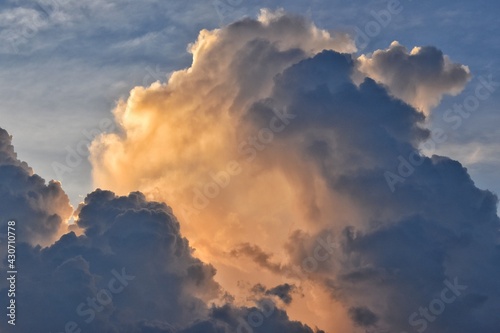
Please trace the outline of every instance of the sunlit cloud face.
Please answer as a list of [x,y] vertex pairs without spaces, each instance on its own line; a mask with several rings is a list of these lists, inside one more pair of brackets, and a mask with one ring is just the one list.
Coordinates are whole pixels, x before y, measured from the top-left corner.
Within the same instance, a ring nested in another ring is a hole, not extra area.
[[[97,185],[112,188],[123,194],[137,188],[171,202],[179,213],[189,215],[186,221],[196,226],[193,235],[200,233],[198,225],[220,225],[224,228],[203,228],[218,242],[236,244],[235,235],[248,233],[259,228],[267,234],[270,228],[276,228],[275,232],[290,228],[288,221],[294,215],[288,209],[293,190],[274,193],[271,189],[286,188],[290,184],[281,170],[261,172],[260,180],[255,181],[259,160],[266,160],[262,147],[270,146],[269,135],[278,136],[293,119],[276,119],[266,125],[267,131],[260,133],[256,127],[257,142],[252,142],[238,133],[249,126],[244,123],[244,112],[255,102],[269,95],[273,86],[273,78],[287,67],[326,48],[344,52],[354,52],[353,42],[343,35],[333,36],[301,18],[263,11],[258,21],[248,20],[236,23],[222,30],[202,31],[197,42],[192,45],[193,65],[187,70],[175,72],[166,85],[154,84],[148,88],[137,87],[131,93],[129,100],[120,104],[114,112],[127,137],[109,135],[93,145],[94,177]],[[248,204],[248,200],[266,209],[258,212]],[[247,188],[245,195],[241,197],[241,188]],[[246,222],[250,217],[255,221],[250,225]],[[273,226],[277,221],[283,225]],[[189,224],[184,229],[189,233]],[[287,233],[279,232],[285,238]]]
[[375,51],[372,55],[362,55],[358,58],[359,64],[359,71],[365,75],[388,87],[389,91],[395,96],[429,115],[430,110],[438,105],[443,95],[456,95],[461,92],[471,76],[468,67],[463,65],[454,63],[439,50],[434,47],[414,47],[410,52],[397,42],[393,42],[388,49]]
[[[302,18],[264,11],[257,21],[248,19],[219,30],[201,32],[197,41],[190,46],[194,62],[189,69],[173,73],[167,85],[156,83],[147,88],[138,87],[133,90],[128,101],[121,102],[113,112],[124,134],[108,135],[94,143],[91,149],[95,184],[125,194],[134,189],[142,190],[150,198],[168,202],[182,221],[182,229],[196,250],[197,255],[217,266],[219,272],[217,279],[232,291],[239,291],[238,280],[245,277],[253,283],[279,284],[284,278],[281,273],[262,276],[248,256],[234,257],[230,251],[245,243],[250,243],[272,253],[270,260],[278,266],[286,263],[288,255],[282,247],[295,228],[317,229],[328,220],[328,212],[337,211],[337,216],[346,220],[354,213],[349,211],[347,201],[340,199],[332,203],[324,180],[316,175],[315,166],[311,163],[303,163],[301,155],[291,152],[274,161],[273,154],[281,149],[277,140],[295,120],[293,116],[280,111],[265,124],[254,124],[246,112],[256,102],[269,96],[274,86],[274,78],[290,66],[326,49],[349,53],[355,51],[354,44],[345,34],[332,35]],[[289,160],[290,168],[283,168],[283,159]],[[319,216],[319,205],[324,210],[325,216]],[[248,235],[260,235],[250,239]],[[268,168],[270,163],[277,166]]]
[[[488,254],[476,269],[494,271],[491,259],[496,255],[496,199],[491,193],[478,190],[458,163],[445,158],[420,156],[416,149],[430,134],[423,126],[426,116],[445,94],[458,94],[470,77],[466,66],[453,63],[437,49],[430,47],[415,48],[410,52],[395,42],[386,50],[356,57],[353,42],[345,35],[335,35],[319,29],[306,20],[280,12],[263,11],[258,20],[245,19],[222,29],[201,32],[197,41],[190,46],[194,61],[190,68],[173,73],[167,83],[134,88],[127,101],[121,101],[113,112],[121,131],[99,137],[90,148],[95,186],[112,189],[121,195],[139,189],[150,199],[167,202],[179,218],[182,232],[188,237],[198,257],[214,265],[218,272],[214,278],[236,298],[236,304],[245,304],[253,286],[259,283],[269,288],[288,283],[300,289],[304,298],[284,304],[292,317],[333,332],[337,329],[354,332],[369,327],[392,330],[408,330],[408,315],[421,305],[432,300],[432,295],[441,290],[445,279],[452,280],[470,260],[459,259],[462,237],[472,237],[469,243],[473,253],[485,241]],[[399,186],[397,194],[391,192],[383,173],[398,167],[400,156],[419,157],[419,170]],[[481,286],[473,286],[473,273],[461,275],[474,297],[485,292]],[[490,313],[497,303],[491,301],[485,305],[485,313]],[[443,211],[441,207],[456,207],[456,200],[462,203],[455,210]],[[450,323],[446,320],[434,329],[442,329]],[[487,332],[495,323],[482,323]],[[466,305],[448,313],[460,314]],[[426,256],[428,247],[438,256]],[[418,288],[419,283],[426,283],[425,292]],[[469,220],[475,215],[483,224]],[[475,317],[469,323],[479,323]],[[417,273],[419,266],[425,273]]]

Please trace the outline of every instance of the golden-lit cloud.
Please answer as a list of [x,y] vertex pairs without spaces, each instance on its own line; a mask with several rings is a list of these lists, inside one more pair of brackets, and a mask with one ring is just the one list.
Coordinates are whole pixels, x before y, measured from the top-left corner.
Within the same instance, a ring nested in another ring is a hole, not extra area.
[[[418,211],[412,195],[395,196],[389,190],[383,176],[384,171],[397,166],[398,156],[412,152],[430,133],[421,127],[426,116],[413,108],[423,109],[426,113],[439,102],[442,95],[459,93],[468,79],[468,70],[462,65],[453,64],[435,48],[417,48],[409,54],[395,42],[388,50],[356,58],[354,42],[347,36],[324,31],[305,19],[284,13],[264,10],[258,19],[244,19],[221,29],[201,31],[197,40],[188,48],[194,57],[191,67],[173,73],[166,83],[157,82],[148,87],[135,87],[126,101],[119,102],[114,112],[120,131],[99,137],[91,146],[94,185],[123,194],[140,189],[149,199],[167,202],[179,219],[182,232],[190,241],[197,257],[215,266],[217,282],[236,297],[235,303],[247,304],[252,285],[261,284],[271,287],[285,283],[297,285],[303,295],[299,302],[291,302],[287,311],[293,318],[332,332],[336,329],[356,332],[356,326],[392,322],[387,312],[376,315],[371,313],[382,297],[367,295],[366,284],[352,285],[353,278],[382,274],[375,259],[365,262],[360,253],[366,249],[352,249],[356,241],[383,228],[391,228]],[[428,159],[425,170],[441,163]],[[402,292],[397,289],[386,292],[389,298]],[[393,52],[399,63],[386,62]],[[400,73],[406,77],[411,84],[402,85]],[[336,244],[335,256],[327,244]],[[360,307],[361,300],[372,309]],[[426,85],[435,80],[436,84],[429,89]],[[413,62],[422,67],[416,70]],[[381,84],[388,86],[389,94]]]
[[[287,256],[283,247],[294,228],[318,229],[335,210],[338,218],[349,219],[348,203],[340,198],[336,204],[327,203],[326,184],[320,177],[315,176],[314,166],[301,163],[301,156],[290,152],[286,157],[291,165],[287,168],[277,164],[272,167],[274,151],[281,149],[275,140],[295,119],[291,116],[278,114],[270,123],[262,128],[251,125],[245,119],[247,110],[256,102],[270,95],[274,78],[286,68],[326,49],[350,53],[355,51],[354,43],[347,35],[339,34],[332,35],[302,18],[264,10],[258,20],[243,20],[225,28],[212,31],[201,30],[198,40],[189,47],[194,60],[190,68],[173,73],[167,84],[155,83],[149,87],[135,87],[127,101],[120,102],[114,112],[122,133],[105,135],[91,146],[94,179],[96,186],[112,189],[121,194],[140,189],[150,198],[167,202],[181,221],[182,231],[189,239],[199,257],[215,265],[219,271],[216,279],[225,283],[225,287],[234,292],[240,279],[271,284],[284,281],[280,273],[263,271],[246,256],[236,257],[229,253],[245,242],[271,252],[278,266],[287,262]],[[320,216],[320,205],[325,216]]]
[[[326,49],[348,52],[354,51],[353,42],[343,35],[333,36],[301,18],[263,11],[259,20],[245,20],[220,30],[202,31],[197,41],[189,48],[193,54],[193,65],[188,69],[175,72],[167,84],[156,83],[149,87],[135,87],[127,101],[120,102],[114,112],[123,133],[104,136],[92,146],[95,185],[113,189],[122,194],[138,188],[150,196],[168,201],[184,221],[183,228],[189,235],[199,251],[215,250],[239,243],[238,236],[261,231],[264,243],[277,241],[268,234],[278,234],[285,238],[296,212],[289,212],[290,202],[296,201],[298,211],[303,206],[310,206],[313,215],[314,202],[297,201],[296,194],[301,193],[303,198],[311,198],[310,176],[278,169],[264,170],[271,148],[266,135],[278,135],[294,119],[274,119],[267,131],[260,133],[258,128],[248,129],[248,137],[242,136],[245,111],[255,102],[269,95],[273,86],[273,78],[289,66]],[[317,179],[317,195],[320,201],[322,184]],[[209,235],[200,235],[200,228]],[[207,240],[212,244],[200,245]]]
[[358,59],[359,64],[358,68],[362,75],[370,77],[387,86],[392,94],[427,114],[439,104],[443,95],[456,95],[462,91],[465,85],[470,80],[471,76],[468,66],[454,63],[439,50],[433,47],[414,47],[410,52],[402,45],[395,41],[385,50],[378,50],[369,55],[361,55]]

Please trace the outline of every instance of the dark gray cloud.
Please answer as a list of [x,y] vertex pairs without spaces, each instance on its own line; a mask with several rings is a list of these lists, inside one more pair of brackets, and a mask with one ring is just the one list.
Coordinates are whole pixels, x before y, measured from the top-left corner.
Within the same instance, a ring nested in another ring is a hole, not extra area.
[[281,285],[279,285],[266,291],[266,295],[272,295],[276,296],[280,299],[286,304],[290,304],[292,301],[292,293],[295,289],[295,286],[287,283]]
[[[29,332],[37,330],[59,332],[70,322],[74,322],[84,331],[105,332],[122,331],[142,320],[159,320],[177,325],[202,317],[207,310],[202,298],[217,298],[218,286],[212,279],[215,270],[192,257],[188,242],[179,235],[179,224],[166,205],[147,201],[141,193],[132,193],[127,197],[116,197],[113,193],[99,190],[88,196],[78,210],[78,225],[84,233],[79,237],[73,232],[63,236],[54,245],[42,249],[23,244],[18,248],[19,269],[23,273],[18,275],[20,288],[17,295],[18,313],[33,313],[29,320],[18,320],[16,327],[20,332]],[[105,300],[94,307],[90,301],[95,298]],[[112,302],[107,304],[105,293],[111,291]]]
[[258,296],[264,295],[269,296],[275,296],[281,300],[284,304],[288,305],[292,302],[293,298],[292,294],[297,290],[296,286],[292,284],[286,283],[276,286],[272,288],[268,289],[263,285],[259,283],[255,285],[251,288],[251,292]]
[[[7,221],[15,220],[20,241],[28,242],[32,244],[48,245],[57,239],[60,235],[65,223],[70,216],[72,211],[68,198],[58,182],[50,181],[48,184],[29,167],[27,163],[19,160],[12,144],[12,138],[5,130],[0,128],[0,236],[5,237],[7,232]],[[4,247],[0,251],[5,251]]]
[[[278,109],[285,109],[297,117],[267,151],[276,165],[288,166],[290,154],[296,154],[304,164],[311,163],[328,185],[331,193],[349,198],[358,214],[358,219],[346,222],[330,217],[323,230],[312,236],[302,232],[294,233],[288,249],[297,266],[314,254],[315,239],[332,230],[344,229],[335,238],[339,246],[330,258],[308,274],[308,278],[321,283],[334,298],[352,308],[351,317],[357,325],[374,325],[379,329],[394,332],[426,329],[426,332],[442,332],[446,330],[465,332],[497,332],[500,322],[494,311],[500,307],[499,261],[500,255],[498,240],[500,222],[496,213],[497,197],[488,191],[478,189],[463,166],[458,162],[442,156],[422,157],[416,148],[430,135],[423,127],[424,116],[409,105],[391,96],[387,90],[368,77],[358,87],[351,81],[352,65],[347,56],[327,51],[288,68],[275,82],[274,92],[270,98],[254,105],[247,115],[259,129]],[[434,300],[449,284],[468,287],[441,312],[426,322],[419,311],[439,302]],[[409,173],[396,186],[397,190],[393,194],[384,176],[387,171],[397,172],[402,159],[414,161]],[[442,70],[442,64],[432,68],[433,55],[443,56],[437,49],[427,48],[416,54],[431,74]],[[287,167],[290,175],[300,171]],[[321,216],[326,207],[320,207],[317,216]]]
[[[77,330],[97,332],[213,332],[224,333],[235,332],[241,325],[254,328],[254,332],[313,332],[309,327],[292,321],[270,301],[261,300],[255,308],[240,308],[228,304],[221,307],[210,307],[208,301],[222,299],[223,294],[218,284],[213,280],[215,269],[195,258],[187,240],[180,235],[179,224],[169,207],[162,203],[150,202],[139,192],[132,193],[125,197],[120,197],[109,191],[97,190],[87,196],[76,212],[80,236],[72,232],[64,235],[53,245],[45,248],[35,247],[23,242],[18,243],[17,254],[19,263],[18,290],[16,297],[18,318],[15,328],[2,321],[0,325],[3,332],[62,332],[67,327]],[[4,295],[7,289],[3,280],[0,291]],[[1,302],[3,307],[7,305],[5,299]]]
[[370,310],[368,308],[364,307],[351,307],[348,312],[351,318],[355,324],[361,326],[366,327],[374,325],[378,320],[377,316]]

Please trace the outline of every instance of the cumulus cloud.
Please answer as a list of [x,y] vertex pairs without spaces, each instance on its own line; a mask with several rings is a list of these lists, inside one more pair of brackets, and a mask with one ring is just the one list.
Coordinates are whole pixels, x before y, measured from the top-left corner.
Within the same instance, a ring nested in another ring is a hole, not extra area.
[[[309,277],[329,290],[332,296],[350,307],[349,315],[357,325],[366,326],[376,325],[378,329],[396,331],[425,328],[429,332],[441,332],[446,328],[469,333],[479,328],[483,332],[492,332],[500,326],[493,314],[498,305],[496,279],[489,279],[485,285],[484,276],[497,276],[496,262],[499,254],[498,241],[499,220],[496,214],[497,197],[490,192],[478,189],[460,163],[441,156],[421,157],[416,147],[429,135],[422,127],[423,115],[408,105],[394,98],[382,87],[368,77],[358,87],[350,81],[348,72],[336,69],[334,65],[348,67],[344,57],[331,51],[322,53],[288,68],[276,81],[273,93],[264,103],[257,103],[248,112],[257,128],[267,121],[273,113],[273,107],[284,107],[301,120],[290,125],[276,143],[278,147],[287,147],[287,153],[280,153],[279,149],[273,150],[272,155],[290,170],[288,154],[294,153],[313,164],[330,190],[338,196],[346,197],[359,213],[356,220],[343,221],[332,215],[322,230],[309,237],[307,233],[294,233],[288,249],[298,266],[313,255],[320,241],[327,232],[335,235],[338,246]],[[438,321],[434,315],[426,323],[420,309],[427,307],[448,284],[467,285],[467,290],[457,302],[446,307],[446,312],[432,308],[433,313],[442,314]],[[396,193],[390,191],[384,175],[387,170],[396,170],[401,163],[401,157],[414,161],[414,173],[400,183]],[[311,76],[321,68],[324,76]],[[328,131],[330,136],[320,134],[322,130]]]
[[[78,236],[72,232],[63,236],[52,246],[44,248],[34,247],[26,243],[19,243],[17,256],[22,263],[22,273],[18,274],[16,301],[18,314],[31,314],[17,320],[15,330],[3,320],[0,325],[3,332],[61,332],[66,330],[101,332],[162,332],[179,333],[236,332],[240,326],[255,328],[255,332],[270,333],[279,330],[286,332],[313,333],[312,329],[300,323],[289,320],[286,313],[269,300],[260,299],[254,307],[239,307],[225,302],[220,286],[214,281],[215,269],[195,258],[187,240],[180,235],[180,227],[170,208],[163,203],[148,202],[140,192],[131,193],[125,197],[119,197],[108,191],[98,190],[88,195],[77,211],[78,227],[82,229],[82,235]],[[8,289],[2,280],[1,291],[5,295]],[[211,301],[219,301],[220,305],[209,305]],[[3,298],[1,303],[5,309],[7,300]]]
[[[50,181],[47,185],[44,179],[34,173],[27,163],[19,160],[12,144],[12,138],[5,130],[0,128],[0,236],[5,237],[7,232],[7,221],[12,220],[16,221],[19,240],[35,245],[48,245],[57,240],[66,227],[66,223],[71,215],[72,209],[67,196],[61,188],[61,184],[55,181]],[[3,247],[0,251],[6,251]]]
[[432,46],[416,47],[409,52],[404,46],[395,41],[385,50],[378,50],[370,55],[362,55],[357,59],[359,63],[359,71],[364,75],[370,77],[387,86],[390,92],[398,98],[427,113],[434,107],[438,105],[443,95],[456,95],[461,92],[471,77],[468,67],[460,64],[454,63],[438,49]]
[[[411,53],[395,42],[386,50],[355,58],[351,40],[322,31],[306,20],[280,12],[263,12],[257,20],[245,19],[218,30],[202,32],[192,47],[193,63],[190,68],[174,73],[167,83],[135,88],[127,101],[121,102],[114,111],[121,132],[100,137],[91,147],[95,183],[123,194],[139,188],[147,197],[170,203],[180,219],[183,229],[199,256],[219,269],[221,283],[238,297],[233,281],[241,280],[253,285],[298,285],[304,292],[305,302],[291,302],[287,310],[290,317],[333,331],[357,332],[364,327],[395,332],[424,328],[419,307],[429,306],[449,283],[462,283],[468,287],[439,317],[425,322],[427,331],[494,332],[500,325],[493,312],[498,308],[498,220],[496,213],[497,198],[489,192],[478,189],[460,163],[441,156],[422,156],[417,148],[430,134],[424,127],[426,114],[436,105],[444,94],[457,94],[469,78],[468,68],[452,62],[435,47],[415,48]],[[388,185],[385,174],[401,167],[402,159],[414,161],[410,176],[399,179],[395,194]],[[215,330],[211,323],[200,322],[200,327]],[[325,246],[325,239],[335,245]]]
[[[262,281],[259,273],[248,266],[242,271],[237,257],[225,255],[245,242],[259,247],[265,252],[271,246],[288,241],[286,231],[295,223],[303,223],[302,217],[289,210],[291,201],[304,205],[290,195],[276,196],[287,182],[280,169],[276,174],[258,171],[261,167],[253,157],[262,148],[253,147],[255,133],[251,133],[247,139],[240,136],[246,126],[246,110],[256,102],[269,96],[274,86],[274,78],[288,67],[325,49],[331,49],[341,52],[355,52],[354,42],[343,34],[334,34],[320,29],[304,18],[279,12],[263,11],[258,19],[245,19],[218,30],[200,32],[198,40],[190,46],[194,61],[190,68],[173,73],[167,84],[156,83],[148,87],[135,87],[127,101],[120,102],[114,112],[121,131],[115,134],[104,135],[91,146],[94,181],[98,186],[112,189],[122,195],[139,188],[148,198],[168,202],[183,224],[183,231],[202,259],[230,267],[231,282],[251,276],[252,283],[263,282],[271,284],[281,284],[281,277],[270,277],[268,281]],[[281,111],[270,126],[282,128],[288,121]],[[304,179],[297,179],[297,184],[305,199],[311,192]],[[278,264],[288,255],[283,251],[274,258]],[[249,200],[263,209],[249,209]],[[277,191],[262,195],[269,186],[274,187]],[[262,237],[248,239],[257,229]],[[242,187],[249,190],[244,196],[240,195]],[[255,186],[255,177],[259,178],[259,185]],[[313,207],[308,217],[313,219]]]

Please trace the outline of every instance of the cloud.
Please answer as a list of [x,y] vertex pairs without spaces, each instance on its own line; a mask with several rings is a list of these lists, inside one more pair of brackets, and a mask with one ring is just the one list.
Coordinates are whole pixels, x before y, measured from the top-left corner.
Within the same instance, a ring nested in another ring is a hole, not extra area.
[[373,326],[378,320],[377,316],[371,311],[368,308],[364,307],[351,307],[349,310],[349,314],[351,318],[357,325],[366,327],[371,326]]
[[439,104],[443,95],[456,95],[461,92],[471,77],[469,67],[454,63],[438,49],[432,46],[416,47],[409,52],[404,46],[395,41],[385,50],[378,50],[370,55],[362,55],[357,59],[359,63],[358,70],[363,74],[374,79],[378,82],[387,86],[391,94],[428,114],[430,110]]
[[[346,222],[329,214],[330,221],[310,237],[307,233],[293,234],[288,248],[297,266],[317,252],[319,241],[325,233],[333,233],[339,247],[331,253],[319,252],[317,269],[309,273],[309,278],[323,285],[333,297],[351,308],[350,316],[357,325],[376,325],[380,330],[403,331],[415,328],[436,333],[448,328],[470,332],[479,328],[485,332],[492,332],[500,326],[492,314],[498,305],[496,280],[492,278],[484,285],[484,276],[494,276],[499,273],[495,263],[499,255],[498,240],[499,219],[496,213],[497,197],[490,192],[478,189],[460,163],[441,156],[420,156],[417,147],[428,136],[428,132],[420,127],[424,119],[421,113],[389,95],[387,91],[368,77],[358,87],[350,81],[347,71],[338,70],[335,66],[349,66],[344,57],[333,52],[324,52],[288,68],[277,80],[273,93],[265,102],[257,104],[247,112],[257,128],[269,119],[275,105],[285,108],[300,120],[290,125],[276,144],[288,147],[286,153],[273,149],[271,156],[290,171],[289,155],[293,152],[312,164],[331,192],[347,198],[358,212],[358,217]],[[401,181],[395,194],[389,189],[383,173],[401,167],[401,157],[413,161],[411,176]],[[455,303],[446,306],[446,313],[437,307],[436,296],[451,282],[468,288]],[[423,322],[421,309],[430,308],[433,314],[428,322]],[[323,69],[323,75],[310,75]],[[327,205],[320,206],[320,212],[327,210]],[[359,304],[370,311],[359,311]],[[321,134],[322,130],[328,131],[329,135]],[[315,174],[310,171],[309,180]]]
[[[430,136],[425,126],[426,116],[445,94],[457,94],[469,78],[467,67],[452,63],[435,47],[420,47],[409,53],[395,42],[389,49],[355,59],[351,42],[320,30],[306,20],[281,12],[264,12],[257,20],[245,19],[218,30],[202,32],[192,47],[193,63],[190,68],[173,73],[167,83],[135,88],[127,101],[120,102],[114,112],[121,131],[100,137],[91,148],[95,183],[123,194],[139,189],[149,198],[169,202],[181,221],[183,230],[201,258],[217,267],[224,286],[234,294],[237,302],[245,303],[247,294],[241,293],[233,281],[243,281],[251,285],[298,285],[306,296],[304,302],[291,302],[286,311],[293,319],[331,331],[340,330],[354,332],[364,325],[387,331],[406,331],[424,327],[419,307],[429,307],[451,280],[467,285],[467,290],[426,326],[427,332],[439,332],[444,330],[493,332],[500,326],[493,312],[498,306],[497,296],[498,224],[495,195],[476,187],[460,163],[441,156],[422,156],[417,147]],[[397,192],[392,192],[384,175],[402,168],[403,159],[410,174],[397,182]],[[214,329],[209,323],[199,322],[203,329]],[[336,246],[325,246],[326,238]]]
[[[239,326],[255,327],[255,332],[274,332],[278,329],[288,332],[313,332],[308,326],[290,320],[284,311],[279,309],[270,300],[260,299],[255,307],[240,307],[224,302],[221,287],[214,281],[215,269],[191,255],[193,251],[187,240],[180,235],[180,227],[170,208],[163,203],[150,202],[139,192],[130,193],[127,197],[120,197],[109,191],[98,190],[88,195],[77,211],[77,223],[82,235],[78,236],[73,232],[64,235],[52,246],[44,248],[34,247],[26,243],[18,243],[17,254],[24,270],[18,276],[16,298],[18,314],[30,313],[29,318],[18,319],[14,330],[4,321],[0,324],[4,332],[31,332],[36,331],[59,332],[67,329],[98,332],[215,332],[236,332]],[[3,294],[7,294],[7,287],[3,281],[0,290]],[[211,301],[218,301],[221,305],[209,305]],[[7,306],[7,300],[2,300],[2,306]]]
[[271,271],[277,273],[281,273],[282,269],[279,263],[272,262],[272,253],[267,253],[260,248],[259,246],[253,245],[246,243],[247,244],[242,244],[235,249],[231,250],[230,255],[238,258],[241,256],[245,256],[249,258],[258,265]]
[[286,283],[276,286],[272,288],[268,289],[263,285],[259,283],[255,285],[251,288],[251,292],[258,297],[263,295],[270,296],[275,296],[279,299],[286,305],[290,305],[293,299],[292,294],[297,291],[297,286]]
[[[1,225],[0,236],[6,237],[7,231],[7,223],[10,219],[15,221],[19,240],[34,245],[46,246],[54,242],[65,231],[66,224],[73,210],[69,203],[69,199],[63,190],[59,182],[51,181],[48,184],[29,167],[27,163],[19,160],[12,144],[12,138],[5,130],[0,128],[0,227]],[[2,247],[2,251],[7,250]]]
[[[323,53],[287,69],[277,82],[271,104],[284,106],[302,120],[293,124],[286,130],[286,141],[295,143],[287,147],[314,162],[333,192],[347,196],[362,214],[360,219],[348,222],[356,227],[346,226],[338,242],[345,246],[330,257],[333,262],[312,276],[330,289],[335,298],[350,304],[355,303],[369,305],[369,309],[379,309],[372,319],[380,316],[381,326],[395,331],[409,329],[408,317],[421,306],[427,305],[443,287],[443,281],[459,276],[461,281],[469,287],[467,295],[491,295],[491,289],[476,282],[479,276],[495,276],[494,258],[498,256],[498,218],[496,214],[496,197],[489,192],[477,189],[465,170],[459,163],[443,157],[421,157],[414,175],[401,184],[396,195],[389,191],[383,176],[385,170],[396,169],[399,156],[412,156],[418,145],[428,135],[417,125],[423,120],[415,110],[393,99],[369,78],[357,88],[338,70],[329,74],[325,58],[330,57],[332,63],[344,61],[338,55]],[[477,321],[474,315],[464,315],[473,309],[464,302],[448,310],[447,314],[429,330],[438,332],[446,327],[479,327],[488,332],[499,326],[496,321]],[[248,112],[264,114],[258,118],[257,128],[271,113],[267,107],[258,107]],[[481,304],[481,311],[490,314],[498,303],[489,298]],[[330,139],[313,137],[325,127],[335,135]],[[326,70],[325,76],[311,76],[319,67]],[[359,310],[351,314],[356,323],[361,323]],[[465,320],[452,321],[453,314],[469,317]],[[332,218],[331,228],[339,227],[340,222]],[[304,259],[304,255],[297,257],[297,265]],[[388,306],[387,310],[380,309],[380,303]],[[469,273],[470,265],[478,267]],[[467,259],[462,256],[464,252],[470,253]],[[347,160],[350,165],[342,167]],[[305,253],[314,253],[312,248]],[[343,76],[345,83],[338,79]]]
[[280,285],[270,289],[266,291],[267,296],[268,295],[274,295],[280,298],[285,304],[289,304],[292,302],[292,298],[291,293],[295,290],[295,286],[286,283],[281,285]]
[[[334,34],[320,29],[304,18],[279,12],[263,11],[259,19],[244,19],[221,29],[210,31],[202,30],[197,41],[190,46],[194,61],[190,68],[172,73],[167,84],[156,83],[148,87],[135,87],[128,100],[120,102],[114,112],[120,131],[100,138],[91,146],[94,181],[96,185],[124,194],[139,188],[150,199],[167,201],[182,222],[184,233],[203,260],[230,267],[230,281],[251,277],[253,283],[262,282],[275,285],[284,281],[276,281],[274,276],[263,282],[257,271],[247,266],[243,271],[238,258],[226,254],[246,243],[266,251],[270,243],[283,244],[288,240],[286,230],[290,230],[293,220],[299,223],[301,218],[288,209],[291,200],[296,201],[289,196],[275,197],[286,183],[283,177],[264,172],[258,186],[253,184],[261,166],[249,161],[257,151],[248,140],[255,139],[239,137],[247,123],[245,111],[256,102],[269,96],[274,85],[274,78],[288,67],[325,49],[332,49],[342,52],[355,52],[354,43],[344,34]],[[277,118],[269,126],[283,127],[288,120]],[[283,250],[272,263],[278,265],[288,256]],[[247,239],[256,229],[262,234],[263,238]],[[273,186],[277,191],[262,195],[264,188]],[[248,200],[265,209],[249,209]],[[240,196],[242,187],[249,189],[245,196]],[[234,293],[238,290],[236,284],[228,288]]]

